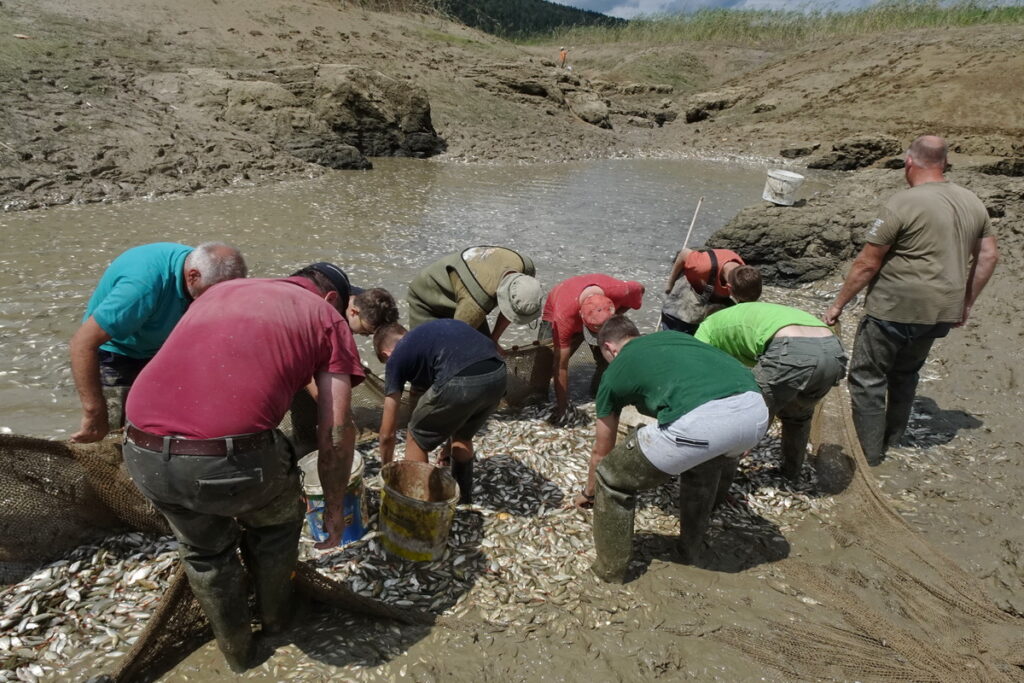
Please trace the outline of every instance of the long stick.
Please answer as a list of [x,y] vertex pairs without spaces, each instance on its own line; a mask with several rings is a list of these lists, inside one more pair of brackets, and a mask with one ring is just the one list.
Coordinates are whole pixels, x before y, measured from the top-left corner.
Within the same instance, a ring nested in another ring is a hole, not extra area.
[[683,243],[682,249],[686,249],[693,229],[697,219],[699,211],[701,207],[704,198],[702,195],[699,199],[696,207],[690,224]]

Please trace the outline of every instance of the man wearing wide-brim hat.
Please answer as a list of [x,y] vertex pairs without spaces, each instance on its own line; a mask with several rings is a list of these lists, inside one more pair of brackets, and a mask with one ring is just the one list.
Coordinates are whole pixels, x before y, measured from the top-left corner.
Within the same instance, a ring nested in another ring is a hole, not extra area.
[[[541,311],[542,289],[535,277],[535,268],[531,259],[509,248],[497,246],[476,246],[442,257],[422,270],[410,284],[407,296],[409,307],[409,328],[413,329],[427,321],[450,318],[465,322],[498,343],[501,336],[510,323],[527,324],[539,317]],[[492,330],[488,324],[487,315],[496,308],[500,311]]]

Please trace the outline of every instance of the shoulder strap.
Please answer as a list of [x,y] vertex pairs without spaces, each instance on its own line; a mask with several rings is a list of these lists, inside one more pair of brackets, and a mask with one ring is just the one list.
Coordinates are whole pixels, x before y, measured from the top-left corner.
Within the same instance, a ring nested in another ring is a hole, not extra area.
[[479,247],[471,247],[462,252],[456,262],[454,267],[461,280],[476,303],[485,311],[492,311],[497,304],[496,298],[485,291],[468,265],[465,260],[465,254],[470,250]]

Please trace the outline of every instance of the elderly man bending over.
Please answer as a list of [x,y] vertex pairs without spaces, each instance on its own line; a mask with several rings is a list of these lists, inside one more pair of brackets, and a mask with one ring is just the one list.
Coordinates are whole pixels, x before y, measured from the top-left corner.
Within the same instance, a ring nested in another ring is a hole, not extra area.
[[108,266],[89,302],[81,325],[70,341],[71,369],[83,410],[80,429],[70,439],[77,442],[100,441],[110,430],[122,427],[125,396],[139,373],[160,348],[191,302],[216,283],[246,276],[247,268],[241,253],[234,247],[218,242],[206,242],[195,248],[173,243],[154,243],[131,248],[120,255]]

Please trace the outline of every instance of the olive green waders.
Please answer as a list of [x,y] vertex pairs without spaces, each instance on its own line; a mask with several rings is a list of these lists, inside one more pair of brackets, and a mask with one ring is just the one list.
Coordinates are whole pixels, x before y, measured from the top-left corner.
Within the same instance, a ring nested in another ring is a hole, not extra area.
[[[607,454],[598,467],[596,473],[596,495],[593,514],[593,531],[597,558],[593,566],[594,573],[605,581],[616,583],[624,582],[631,557],[637,494],[641,491],[652,489],[669,482],[673,476],[655,468],[642,453],[634,432]],[[719,456],[679,474],[680,488],[680,532],[679,549],[684,562],[691,563],[696,560],[715,500],[722,471],[738,459]]]
[[191,588],[210,622],[218,645],[232,670],[240,672],[249,667],[252,650],[252,634],[246,575],[238,555],[240,546],[255,589],[257,604],[265,631],[277,632],[287,625],[292,593],[291,577],[298,558],[298,543],[305,512],[292,447],[278,432],[272,443],[244,453],[227,456],[202,456],[176,455],[145,449],[128,440],[123,447],[126,468],[141,491],[167,519],[180,544],[179,550]]

